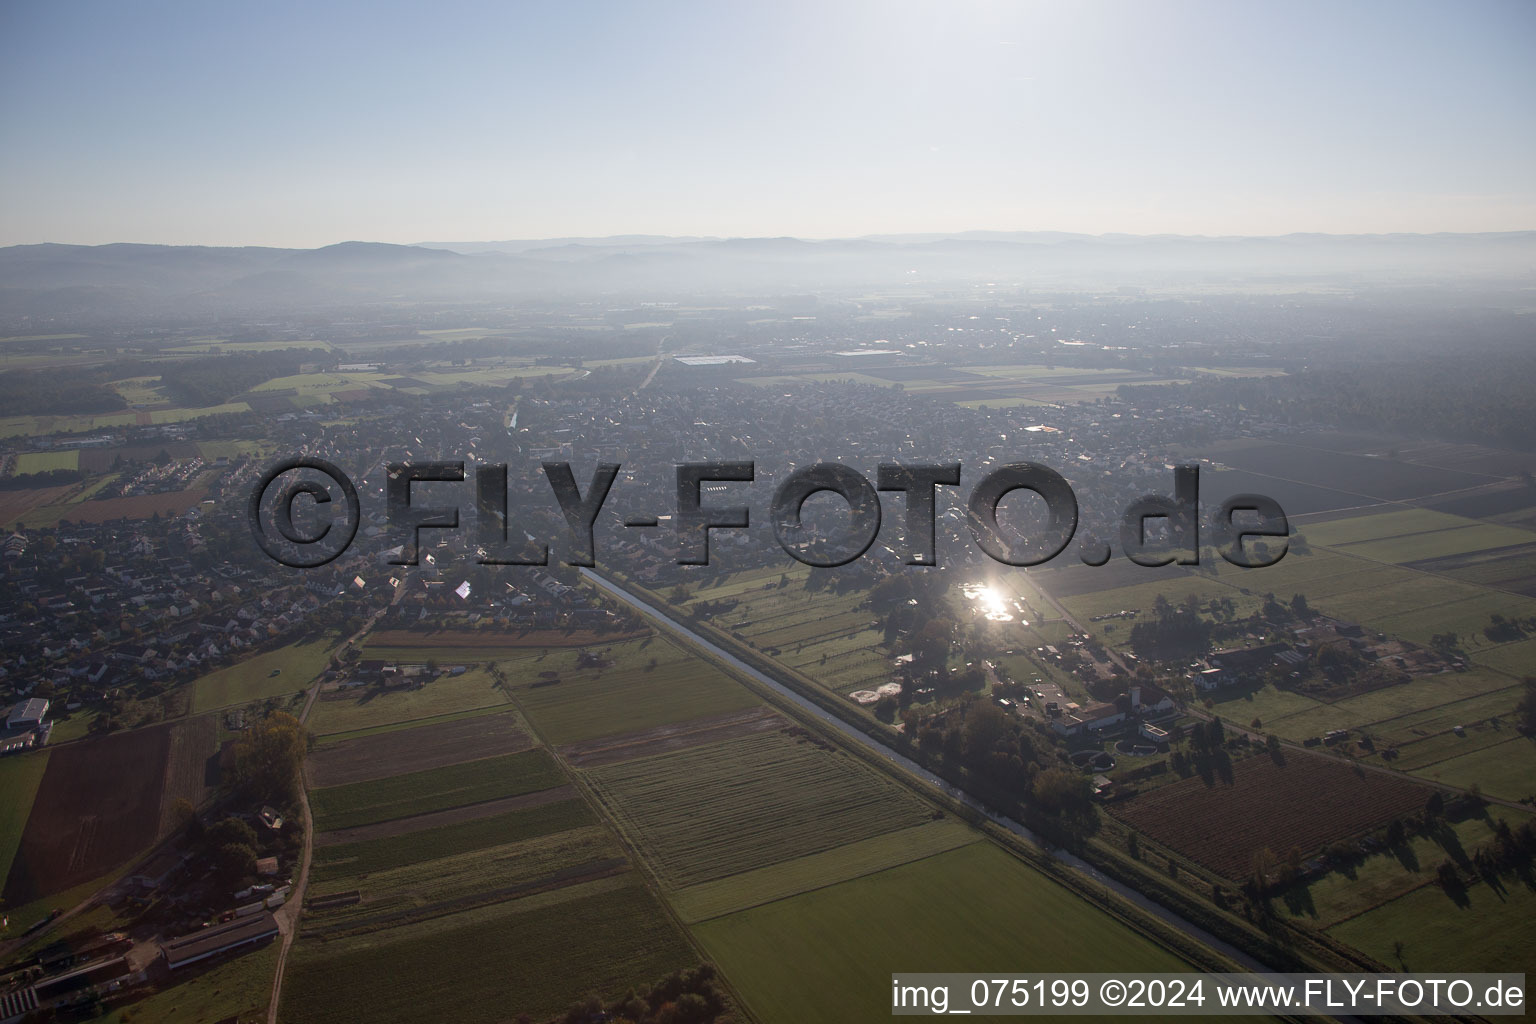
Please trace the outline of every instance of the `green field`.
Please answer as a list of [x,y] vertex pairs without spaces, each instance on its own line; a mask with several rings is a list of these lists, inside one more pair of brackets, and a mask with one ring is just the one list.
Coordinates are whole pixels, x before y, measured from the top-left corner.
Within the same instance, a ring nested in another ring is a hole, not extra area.
[[1536,974],[1536,889],[1516,881],[1501,892],[1494,892],[1485,882],[1469,887],[1466,907],[1457,905],[1438,885],[1429,884],[1329,929],[1330,935],[1366,952],[1396,971],[1399,967],[1393,943],[1404,942],[1403,959],[1410,971],[1506,971]]
[[317,885],[343,878],[368,875],[453,855],[535,838],[591,824],[596,820],[585,803],[578,799],[572,799],[401,835],[359,842],[321,846],[315,849],[310,876]]
[[522,794],[563,785],[567,780],[547,751],[537,748],[527,751],[379,779],[313,790],[310,797],[316,831],[330,831]]
[[681,888],[826,850],[835,846],[916,825],[931,817],[928,807],[848,755],[829,751],[781,733],[755,735],[592,769],[587,773],[609,812],[645,854],[663,881],[672,888]]
[[[131,426],[139,422],[140,411],[129,410],[114,413],[23,416],[0,418],[0,437],[48,434],[55,432],[86,432],[101,428]],[[151,424],[167,424],[207,416],[250,412],[249,406],[242,402],[233,402],[210,407],[154,409],[143,412]]]
[[1333,546],[1380,540],[1416,533],[1457,528],[1475,524],[1476,520],[1426,509],[1412,508],[1383,513],[1331,520],[1326,522],[1308,522],[1298,529],[1310,543]]
[[988,843],[976,844],[696,925],[694,932],[758,1017],[765,1021],[889,1021],[891,972],[940,971],[1079,971],[1100,969],[1111,962],[1120,971],[1176,971],[1187,968],[1174,955]]
[[484,668],[473,668],[458,676],[442,676],[418,689],[396,689],[380,694],[366,687],[337,694],[324,694],[314,707],[308,724],[312,731],[322,735],[366,730],[506,704],[506,698]]
[[315,896],[357,889],[362,893],[360,903],[315,912],[304,919],[305,934],[328,937],[382,928],[406,927],[469,907],[499,902],[519,893],[558,886],[569,880],[561,872],[601,869],[611,872],[622,863],[622,851],[610,830],[598,824],[354,876],[317,887]]
[[1308,883],[1294,886],[1289,892],[1272,901],[1276,910],[1318,927],[1327,928],[1366,912],[1423,885],[1434,885],[1436,868],[1457,848],[1468,853],[1495,837],[1493,821],[1506,820],[1516,829],[1531,816],[1501,807],[1489,807],[1487,820],[1472,817],[1449,827],[1454,837],[1446,836],[1443,841],[1427,836],[1412,836],[1403,850],[1374,853],[1346,871],[1333,871]]
[[490,714],[508,714],[516,716],[516,710],[505,704],[495,704],[441,715],[371,726],[351,731],[325,734],[316,737],[316,745],[320,747],[357,738],[409,729]]
[[870,626],[875,618],[870,611],[856,608],[863,595],[836,594],[830,590],[812,591],[805,586],[810,570],[798,567],[786,570],[761,570],[732,574],[693,592],[685,607],[703,602],[738,601],[732,610],[715,618],[711,624],[762,650],[832,692],[840,694],[885,683],[892,674],[888,655],[879,647],[884,635]]
[[193,683],[193,713],[199,713],[229,706],[242,705],[267,698],[288,695],[305,689],[327,667],[334,640],[327,638],[287,646],[251,657],[201,677]]
[[1348,553],[1379,561],[1398,564],[1529,544],[1536,539],[1536,534],[1512,527],[1479,523],[1474,525],[1390,538],[1354,543],[1342,549]]
[[652,895],[632,877],[609,879],[441,918],[407,929],[396,929],[322,943],[303,939],[294,947],[287,970],[279,1019],[286,1024],[411,1024],[428,1018],[465,1024],[499,1024],[525,1012],[540,1021],[554,1017],[591,990],[613,999],[631,987],[651,983],[672,971],[693,966],[698,959]]
[[1465,788],[1476,784],[1488,796],[1517,801],[1536,796],[1536,739],[1516,735],[1504,741],[1421,768],[1413,774]]
[[17,455],[15,473],[19,475],[30,474],[60,470],[78,470],[79,450],[32,452]]
[[846,881],[979,841],[982,836],[966,825],[946,818],[850,843],[817,853],[682,889],[673,894],[671,904],[686,922],[694,923]]
[[[600,668],[578,669],[576,650],[551,650],[543,657],[518,663],[506,671],[516,703],[547,743],[563,744],[605,735],[643,730],[672,722],[748,708],[760,703],[750,691],[708,662],[687,653],[658,637],[612,644],[602,649],[614,664]],[[550,685],[536,685],[539,671],[556,671],[560,680]]]
[[0,803],[0,885],[7,876],[19,845],[37,791],[48,763],[49,751],[45,750],[12,755],[0,759],[0,792],[5,798]]
[[1478,651],[1473,657],[1477,663],[1506,673],[1517,678],[1536,675],[1536,637],[1512,643],[1508,643]]

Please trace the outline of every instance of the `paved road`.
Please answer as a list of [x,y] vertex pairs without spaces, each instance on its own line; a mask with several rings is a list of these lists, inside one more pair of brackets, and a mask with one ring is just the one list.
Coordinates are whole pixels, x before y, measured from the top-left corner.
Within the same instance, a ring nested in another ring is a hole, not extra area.
[[583,575],[602,590],[623,601],[667,630],[705,649],[757,683],[770,689],[808,714],[833,727],[845,736],[878,754],[893,765],[924,780],[962,803],[987,815],[993,822],[1054,855],[1056,859],[1199,942],[1221,953],[1250,971],[1269,973],[1272,969],[1132,888],[1108,876],[1073,854],[1053,847],[1019,822],[997,813],[975,798],[836,716],[824,710],[702,636],[667,617],[646,601],[588,569],[580,569]]

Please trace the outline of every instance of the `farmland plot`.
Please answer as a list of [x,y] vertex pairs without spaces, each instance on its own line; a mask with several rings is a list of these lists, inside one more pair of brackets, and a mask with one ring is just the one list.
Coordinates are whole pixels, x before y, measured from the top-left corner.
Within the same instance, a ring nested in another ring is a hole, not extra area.
[[921,823],[931,813],[917,800],[852,759],[780,733],[759,735],[594,769],[588,774],[613,816],[644,851],[666,883],[673,887],[689,886]]
[[520,663],[518,673],[508,672],[509,686],[520,709],[545,741],[555,744],[574,743],[602,736],[645,729],[692,718],[747,709],[760,704],[752,693],[718,668],[659,638],[611,645],[602,655],[605,665],[580,669],[576,652],[552,652],[548,657]]
[[566,799],[468,820],[361,841],[332,843],[324,842],[325,834],[318,837],[311,876],[317,884],[343,878],[368,875],[422,862],[544,836],[596,823],[588,805],[574,797],[574,790],[562,787]]
[[476,759],[521,751],[532,745],[531,739],[520,729],[516,714],[508,711],[404,729],[395,732],[343,740],[318,749],[307,759],[311,780],[316,787],[327,787],[419,771]]
[[63,891],[106,874],[149,847],[155,840],[161,821],[161,800],[172,725],[162,725],[53,749],[6,882],[5,901],[14,907]]
[[567,780],[547,751],[537,748],[519,753],[460,763],[414,773],[314,790],[310,794],[316,830],[323,831],[357,826],[440,809],[465,806],[489,800],[556,787]]
[[368,928],[399,926],[481,905],[630,870],[612,833],[600,825],[591,825],[419,862],[340,877],[324,884],[317,879],[314,897],[354,889],[361,890],[361,902],[308,915],[305,919],[306,933],[325,937]]
[[498,1024],[526,1011],[538,1021],[555,1017],[590,990],[614,999],[631,986],[652,982],[672,971],[693,966],[698,959],[651,893],[632,877],[607,879],[439,918],[416,925],[325,942],[300,939],[291,956],[279,1017],[284,1024],[413,1024],[427,1018],[465,1024]]
[[1422,809],[1430,791],[1424,786],[1376,772],[1358,772],[1329,758],[1291,752],[1282,768],[1266,755],[1253,756],[1233,764],[1233,783],[1208,785],[1198,776],[1163,786],[1111,807],[1113,814],[1150,837],[1228,879],[1243,879],[1250,874],[1253,854],[1265,848],[1282,858],[1295,846],[1304,854],[1379,826],[1395,816]]
[[312,730],[321,735],[357,731],[447,715],[452,713],[483,709],[506,704],[507,700],[488,673],[483,668],[473,668],[461,675],[440,677],[416,689],[396,689],[379,694],[367,688],[323,694],[316,703],[309,724]]

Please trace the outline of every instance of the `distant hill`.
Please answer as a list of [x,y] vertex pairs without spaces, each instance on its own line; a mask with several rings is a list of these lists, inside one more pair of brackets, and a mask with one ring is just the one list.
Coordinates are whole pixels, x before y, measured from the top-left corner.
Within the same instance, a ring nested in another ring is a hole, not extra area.
[[1086,235],[1055,232],[976,232],[894,235],[853,239],[616,237],[406,245],[351,241],[316,249],[118,244],[95,246],[47,244],[0,248],[0,317],[120,316],[175,313],[245,313],[393,302],[505,302],[543,295],[681,296],[710,292],[753,294],[840,288],[980,284],[1039,289],[1130,286],[1227,288],[1456,281],[1472,278],[1528,282],[1536,268],[1536,232],[1473,234],[1237,237]]

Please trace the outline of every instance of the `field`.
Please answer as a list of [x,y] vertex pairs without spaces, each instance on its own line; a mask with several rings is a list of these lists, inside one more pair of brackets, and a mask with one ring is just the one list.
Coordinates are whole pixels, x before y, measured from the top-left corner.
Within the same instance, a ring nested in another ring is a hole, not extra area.
[[372,633],[367,640],[367,657],[393,660],[418,661],[447,657],[463,660],[482,661],[526,656],[529,649],[590,646],[616,643],[646,634],[598,633],[586,630],[529,630],[514,634],[497,630],[385,630]]
[[44,435],[56,432],[72,432],[81,433],[103,428],[172,423],[207,416],[249,412],[250,408],[243,400],[209,407],[187,408],[168,408],[149,410],[127,410],[118,412],[95,414],[19,416],[0,418],[0,437]]
[[1465,788],[1476,785],[1489,796],[1515,801],[1536,797],[1536,739],[1511,734],[1507,739],[1461,755],[1447,758],[1416,770],[1417,775]]
[[1486,882],[1469,887],[1464,906],[1453,901],[1438,885],[1428,884],[1329,929],[1330,935],[1368,953],[1395,969],[1400,966],[1395,954],[1394,942],[1404,942],[1403,961],[1411,971],[1506,971],[1536,974],[1536,890],[1525,884],[1514,884],[1495,892]]
[[163,774],[163,782],[157,838],[164,838],[183,823],[177,813],[177,800],[184,800],[194,808],[201,808],[211,795],[217,781],[218,725],[213,715],[206,715],[181,720],[170,727]]
[[571,767],[585,768],[659,754],[760,732],[780,730],[791,724],[765,705],[743,711],[727,713],[660,726],[648,730],[611,736],[563,746],[558,751]]
[[357,842],[325,843],[326,833],[317,837],[317,848],[311,876],[317,884],[339,878],[362,876],[448,856],[538,837],[592,824],[596,820],[584,802],[571,796],[572,791],[567,790],[565,799],[526,808],[416,831]]
[[304,690],[327,665],[334,640],[327,639],[294,644],[246,658],[202,677],[193,683],[193,710],[199,712],[245,704],[271,697],[288,695]]
[[565,777],[551,757],[541,748],[518,753],[449,765],[413,773],[313,790],[310,797],[316,831],[342,829],[552,788],[566,783]]
[[313,710],[308,724],[311,730],[322,735],[357,731],[384,726],[397,726],[403,723],[455,713],[504,705],[507,701],[488,672],[482,668],[473,668],[458,676],[442,676],[418,689],[397,689],[378,694],[367,688],[322,693]]
[[161,822],[162,799],[172,729],[187,728],[182,724],[157,726],[52,750],[5,885],[5,901],[14,907],[46,897],[107,874],[147,848],[156,840]]
[[[757,699],[739,683],[709,663],[687,654],[666,640],[656,637],[612,644],[600,649],[603,667],[577,668],[578,653],[561,649],[507,667],[509,688],[521,710],[546,743],[569,744],[609,734],[646,729],[678,720],[745,709],[757,705]],[[550,677],[539,677],[544,672],[556,673]]]
[[594,769],[587,773],[609,811],[636,842],[668,887],[683,888],[919,824],[931,815],[926,807],[847,755],[826,751],[804,740],[776,733],[761,734]]
[[0,792],[5,794],[4,802],[0,806],[0,880],[7,876],[20,843],[36,793],[43,778],[50,756],[49,749],[9,756],[0,759]]
[[1187,968],[1170,953],[988,843],[976,843],[907,864],[699,924],[693,930],[757,1016],[764,1021],[878,1022],[890,1020],[890,973],[904,971],[1020,971],[1070,971],[1111,958],[1119,971],[1176,971]]
[[1432,835],[1413,835],[1400,847],[1381,850],[1348,867],[1305,882],[1298,882],[1273,902],[1274,908],[1317,927],[1329,928],[1422,886],[1435,886],[1435,870],[1445,859],[1463,857],[1494,838],[1496,821],[1505,820],[1516,829],[1531,816],[1504,807],[1488,807],[1486,818],[1473,817],[1451,824],[1443,821]]
[[327,787],[419,771],[500,754],[515,753],[532,745],[527,735],[518,728],[519,722],[515,713],[503,712],[408,728],[389,733],[343,740],[318,749],[307,759],[312,786]]
[[[1325,438],[1308,443],[1268,441],[1246,439],[1204,446],[1199,455],[1262,479],[1263,485],[1252,489],[1274,496],[1284,504],[1283,481],[1301,481],[1356,497],[1387,501],[1398,501],[1497,482],[1498,476],[1331,449],[1323,445],[1333,442]],[[1349,505],[1364,504],[1357,499]]]
[[188,490],[96,500],[36,505],[17,517],[31,526],[51,526],[62,520],[80,523],[100,524],[120,519],[148,519],[157,514],[163,517],[179,515],[202,502],[206,492],[203,488]]
[[1135,370],[1050,367],[1043,365],[971,366],[962,368],[918,364],[870,367],[836,371],[740,378],[740,382],[767,388],[780,388],[802,383],[846,381],[889,387],[900,386],[903,390],[971,407],[986,405],[999,408],[1022,405],[1060,405],[1094,401],[1113,394],[1123,385],[1162,384],[1174,382]]
[[946,818],[852,842],[816,853],[681,889],[674,893],[670,902],[685,921],[695,923],[857,878],[980,841],[980,835],[969,827]]
[[612,999],[633,985],[646,984],[699,959],[672,926],[661,905],[632,875],[598,881],[439,918],[415,925],[325,942],[301,940],[290,954],[279,1020],[287,1024],[408,1024],[428,1018],[467,1024],[498,1024],[526,1011],[537,1020],[555,1017],[584,992],[596,991]]
[[79,468],[79,450],[74,450],[47,452],[28,452],[17,455],[15,473],[19,475],[59,470],[74,470]]
[[629,867],[610,829],[592,825],[455,853],[429,860],[356,874],[326,886],[318,885],[312,899],[331,893],[360,890],[361,901],[343,906],[316,910],[303,921],[304,935],[328,939],[384,928],[397,928],[473,908],[628,872]]
[[1290,752],[1283,767],[1266,755],[1252,756],[1233,764],[1233,783],[1208,785],[1197,776],[1144,793],[1110,807],[1113,814],[1144,834],[1226,878],[1237,881],[1249,877],[1254,853],[1266,848],[1282,860],[1294,847],[1309,855],[1329,843],[1366,832],[1399,815],[1421,810],[1430,790],[1405,779],[1374,772],[1358,771],[1329,758]]
[[791,667],[832,692],[842,694],[887,682],[893,671],[887,656],[878,647],[884,635],[872,626],[873,612],[856,608],[863,595],[837,594],[831,590],[811,591],[805,585],[811,570],[798,567],[786,570],[759,570],[731,574],[693,591],[684,608],[704,602],[738,601],[732,610],[714,619],[713,624]]
[[10,491],[0,491],[0,524],[9,530],[21,522],[31,525],[45,525],[57,521],[58,516],[50,511],[40,511],[59,505],[78,485],[71,484],[44,488],[32,488]]

